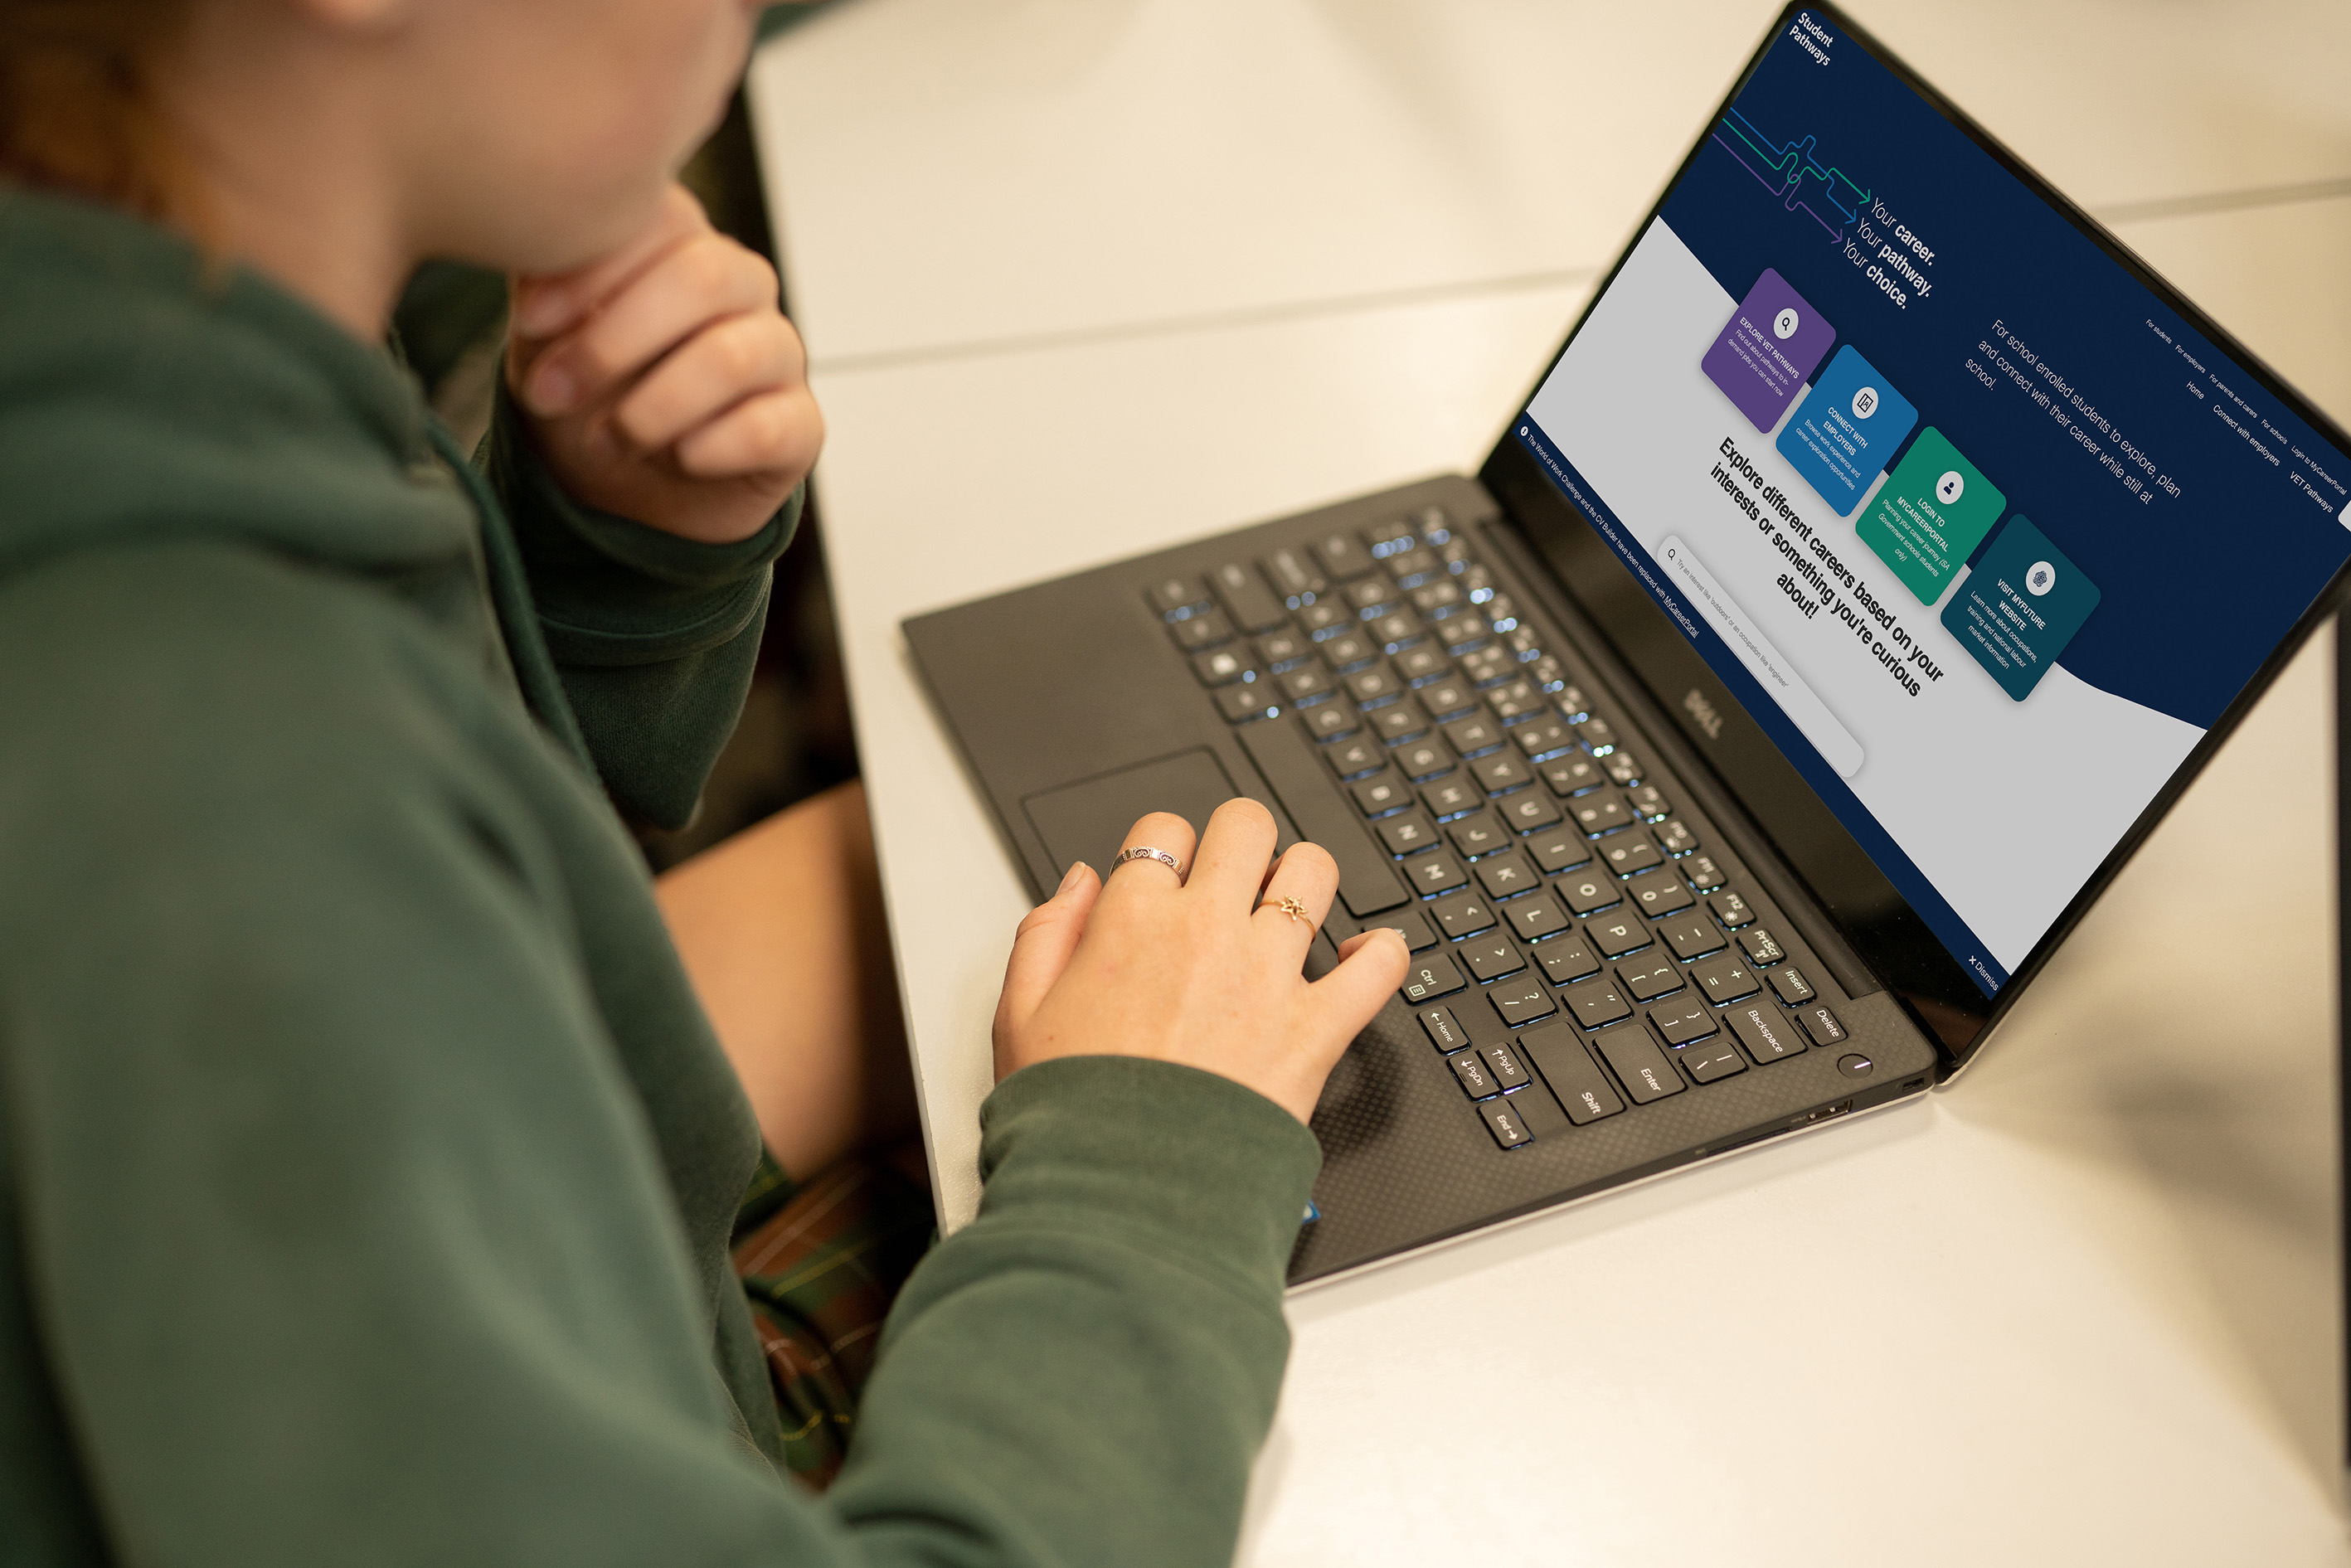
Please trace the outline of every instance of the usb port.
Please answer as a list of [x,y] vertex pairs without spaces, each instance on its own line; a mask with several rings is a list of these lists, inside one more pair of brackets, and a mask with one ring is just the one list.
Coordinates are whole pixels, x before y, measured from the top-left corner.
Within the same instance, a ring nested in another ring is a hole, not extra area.
[[1844,1101],[1816,1108],[1796,1118],[1789,1124],[1792,1127],[1801,1127],[1849,1113],[1853,1108],[1855,1102],[1849,1098]]

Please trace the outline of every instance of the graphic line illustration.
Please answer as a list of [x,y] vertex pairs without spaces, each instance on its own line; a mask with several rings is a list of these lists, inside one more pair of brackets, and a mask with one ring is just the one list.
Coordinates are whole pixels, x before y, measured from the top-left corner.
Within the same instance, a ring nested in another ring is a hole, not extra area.
[[1724,116],[1719,131],[1711,137],[1779,197],[1786,210],[1807,212],[1840,244],[1844,236],[1844,225],[1855,222],[1871,202],[1871,193],[1834,165],[1823,167],[1813,155],[1818,141],[1812,134],[1784,144],[1775,144],[1734,108]]

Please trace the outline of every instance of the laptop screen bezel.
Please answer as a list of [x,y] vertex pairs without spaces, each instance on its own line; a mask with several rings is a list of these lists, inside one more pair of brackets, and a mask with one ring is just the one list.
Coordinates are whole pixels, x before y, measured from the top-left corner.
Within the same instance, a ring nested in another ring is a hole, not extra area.
[[[1547,476],[1515,434],[1526,410],[1706,144],[1708,135],[1798,16],[1808,11],[1834,26],[2326,440],[2351,455],[2351,437],[2135,254],[1834,5],[1791,0],[1704,124],[1514,413],[1479,475],[1563,590],[1591,621],[1813,896],[1845,942],[1948,1053],[1953,1072],[1967,1063],[1996,1024],[2343,596],[2351,564],[2337,571],[1992,998],[1983,992],[1676,626]],[[1707,713],[1683,700],[1692,691],[1706,698]]]

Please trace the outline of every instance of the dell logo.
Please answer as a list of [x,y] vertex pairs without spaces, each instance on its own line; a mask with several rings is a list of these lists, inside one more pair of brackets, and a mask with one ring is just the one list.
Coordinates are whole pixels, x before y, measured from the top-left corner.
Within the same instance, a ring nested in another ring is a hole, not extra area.
[[1692,716],[1709,739],[1719,738],[1722,717],[1712,704],[1706,699],[1697,688],[1691,688],[1683,700],[1682,706]]

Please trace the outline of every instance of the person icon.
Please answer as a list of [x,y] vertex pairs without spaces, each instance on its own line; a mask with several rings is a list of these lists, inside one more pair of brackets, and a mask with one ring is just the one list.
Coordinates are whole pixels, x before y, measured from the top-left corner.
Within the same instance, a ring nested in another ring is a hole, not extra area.
[[1964,493],[1965,484],[1962,475],[1956,471],[1947,471],[1939,478],[1936,486],[1936,496],[1939,502],[1945,506],[1955,505]]

